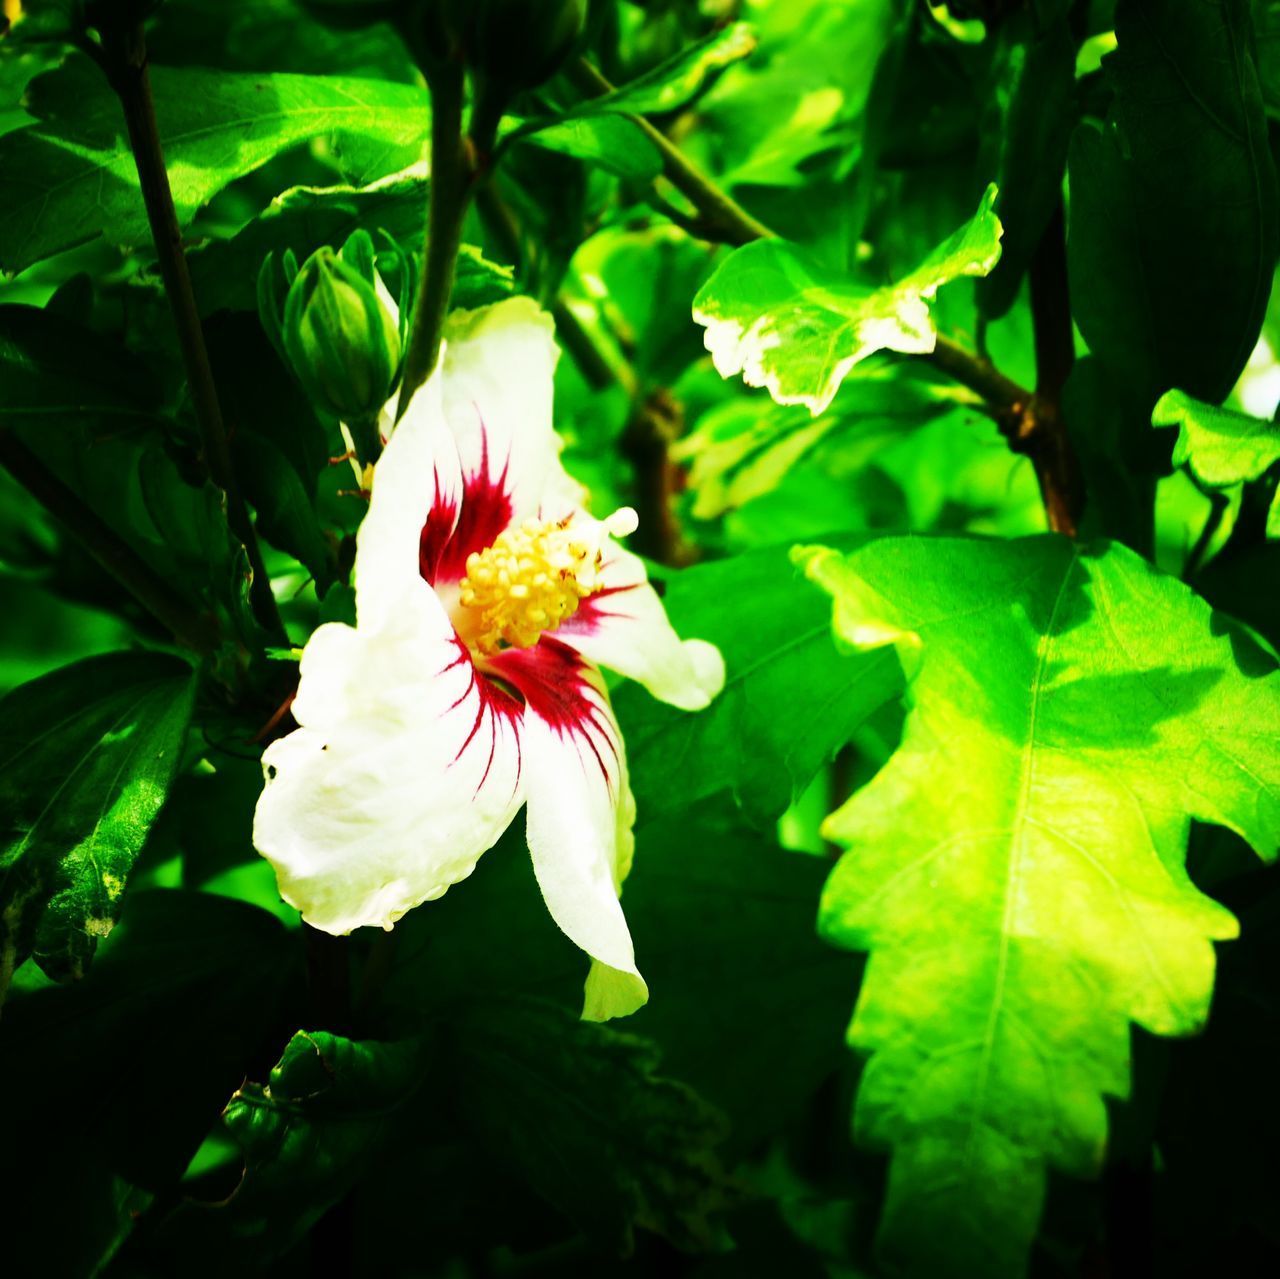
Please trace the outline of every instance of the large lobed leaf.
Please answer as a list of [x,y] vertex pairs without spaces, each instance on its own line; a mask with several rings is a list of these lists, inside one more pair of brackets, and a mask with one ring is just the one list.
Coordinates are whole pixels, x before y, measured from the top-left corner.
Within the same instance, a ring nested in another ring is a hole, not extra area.
[[937,247],[918,267],[891,286],[874,289],[820,262],[795,245],[774,238],[746,244],[728,256],[694,299],[693,318],[707,329],[703,339],[720,374],[725,378],[741,373],[747,385],[765,387],[778,404],[805,404],[815,416],[829,406],[846,374],[861,360],[881,349],[916,355],[933,351],[937,335],[928,306],[941,286],[963,276],[984,276],[999,261],[1002,227],[993,210],[997,188],[989,186],[974,217]]
[[[150,71],[162,141],[179,222],[184,228],[215,194],[287,149],[320,139],[330,143],[344,172],[361,183],[397,170],[418,159],[428,130],[427,94],[416,87],[375,80],[283,74],[251,74],[195,69],[170,70],[158,67]],[[6,175],[6,198],[0,210],[0,269],[16,272],[50,255],[102,235],[114,243],[132,248],[149,243],[149,230],[120,106],[96,67],[76,60],[32,83],[26,105],[40,122],[0,138],[0,164]]]
[[911,1275],[1020,1275],[1044,1199],[1047,1164],[1080,1176],[1097,1172],[1107,1138],[1104,1097],[1128,1093],[1131,1021],[1159,1035],[1188,1035],[1203,1027],[1214,980],[1213,942],[1236,935],[1235,918],[1193,886],[1183,864],[1191,818],[1229,827],[1270,858],[1280,831],[1280,673],[1190,590],[1116,544],[1081,550],[1056,536],[1001,543],[956,539],[886,538],[845,556],[823,549],[803,553],[809,576],[834,597],[836,637],[859,650],[894,645],[909,675],[909,711],[901,747],[877,777],[828,820],[827,833],[847,848],[823,892],[820,927],[831,942],[872,952],[850,1032],[850,1043],[870,1056],[856,1102],[855,1135],[893,1152],[880,1247]]
[[54,977],[79,975],[116,921],[129,872],[177,770],[193,703],[195,682],[190,666],[177,659],[142,653],[123,653],[88,659],[21,686],[0,701],[0,971],[0,999],[4,995],[16,964],[33,950],[40,965]]

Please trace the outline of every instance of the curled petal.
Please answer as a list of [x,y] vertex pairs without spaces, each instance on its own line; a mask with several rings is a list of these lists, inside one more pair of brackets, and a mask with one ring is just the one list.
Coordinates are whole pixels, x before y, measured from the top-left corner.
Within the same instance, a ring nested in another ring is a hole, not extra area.
[[267,781],[255,814],[254,843],[276,869],[281,894],[315,927],[340,935],[365,924],[388,927],[416,904],[442,895],[450,885],[466,877],[511,821],[525,798],[520,759],[518,702],[482,679],[454,637],[421,627],[407,610],[400,626],[373,633],[332,624],[320,629],[305,652],[295,712],[302,727],[270,746],[263,758]]
[[603,548],[604,562],[600,575],[603,588],[583,601],[576,612],[557,629],[556,637],[591,661],[643,684],[654,697],[684,710],[698,710],[707,706],[723,687],[726,667],[716,646],[698,639],[681,640],[671,625],[660,600],[649,582],[642,560],[609,540]]
[[531,650],[511,650],[500,657],[502,676],[519,689],[527,701],[522,728],[523,767],[528,797],[526,831],[535,874],[550,913],[564,933],[591,957],[592,965],[586,984],[583,1017],[602,1021],[636,1011],[648,998],[647,987],[636,966],[632,943],[618,894],[630,865],[635,814],[621,737],[598,674],[567,647],[545,638]]

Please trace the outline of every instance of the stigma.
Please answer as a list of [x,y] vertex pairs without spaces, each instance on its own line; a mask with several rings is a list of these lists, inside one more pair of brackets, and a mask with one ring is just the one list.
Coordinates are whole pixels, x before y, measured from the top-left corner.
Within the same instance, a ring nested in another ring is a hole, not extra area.
[[577,611],[581,601],[603,588],[604,536],[624,536],[637,528],[636,512],[624,507],[599,524],[575,527],[573,515],[552,522],[531,517],[504,530],[487,549],[468,555],[465,576],[459,585],[459,600],[463,613],[460,629],[468,645],[483,654],[494,654],[505,648],[530,648],[544,632],[553,631]]

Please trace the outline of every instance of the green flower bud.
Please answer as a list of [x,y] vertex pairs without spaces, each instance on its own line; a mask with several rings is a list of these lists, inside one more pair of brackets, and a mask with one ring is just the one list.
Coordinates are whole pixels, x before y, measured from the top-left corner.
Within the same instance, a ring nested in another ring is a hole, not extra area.
[[586,0],[478,0],[471,10],[466,49],[468,62],[476,75],[493,82],[511,94],[540,85],[554,74],[572,51],[582,33],[586,18]]
[[365,423],[375,418],[390,396],[398,371],[401,353],[400,333],[368,279],[328,247],[317,250],[299,270],[286,295],[281,339],[288,360],[315,405],[347,423]]

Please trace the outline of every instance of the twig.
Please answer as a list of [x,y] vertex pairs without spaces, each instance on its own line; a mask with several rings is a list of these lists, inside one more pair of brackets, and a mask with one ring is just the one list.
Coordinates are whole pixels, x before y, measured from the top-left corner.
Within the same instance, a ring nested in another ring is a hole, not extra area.
[[220,638],[212,618],[206,617],[170,591],[168,585],[93,511],[8,430],[0,429],[0,463],[37,501],[75,536],[92,557],[184,646],[201,655],[215,651]]
[[438,360],[464,222],[476,171],[472,149],[463,135],[464,76],[461,62],[451,59],[433,68],[429,80],[432,102],[429,213],[421,282],[411,324],[402,377],[399,405],[401,415],[406,410],[414,392],[429,378]]
[[277,637],[284,633],[255,532],[232,467],[230,449],[190,277],[160,139],[149,75],[144,30],[140,24],[128,24],[121,28],[104,27],[102,45],[87,43],[83,46],[98,62],[122,106],[160,271],[173,317],[201,440],[204,460],[212,481],[226,496],[228,525],[245,547],[252,573],[251,597],[259,622]]

